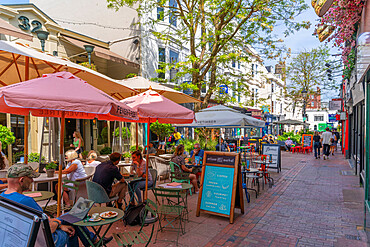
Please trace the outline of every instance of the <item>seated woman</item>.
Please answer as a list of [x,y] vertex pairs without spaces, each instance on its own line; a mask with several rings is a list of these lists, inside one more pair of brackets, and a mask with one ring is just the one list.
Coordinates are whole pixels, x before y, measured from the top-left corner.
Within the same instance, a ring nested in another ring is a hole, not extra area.
[[[144,180],[141,180],[132,185],[133,187],[136,186],[136,189],[135,194],[137,195],[138,201],[140,204],[142,201],[141,194],[141,190],[145,188],[146,180],[146,164],[145,160],[143,160],[142,154],[140,150],[137,150],[132,153],[132,164],[130,170],[130,174],[134,174],[135,173],[140,177],[144,178]],[[148,174],[148,187],[150,187],[153,185],[153,181],[150,171]],[[133,198],[133,195],[130,191],[130,197]],[[133,202],[132,198],[130,202]]]
[[101,162],[96,160],[97,158],[97,153],[93,150],[92,150],[88,153],[87,157],[85,167],[87,166],[88,167],[95,167],[101,164]]
[[[180,166],[181,170],[183,170],[179,172],[186,172],[191,173],[193,170],[193,168],[190,169],[185,166],[185,159],[183,156],[184,150],[184,146],[185,145],[181,144],[177,146],[173,155],[171,159],[171,161],[175,163]],[[195,190],[195,194],[199,192],[198,184],[197,183],[197,179],[195,174],[189,174],[189,178]],[[176,165],[175,167],[175,171],[178,169]]]
[[[68,150],[65,154],[65,160],[69,162],[68,163],[66,167],[66,169],[62,170],[62,174],[67,174],[67,179],[73,181],[86,177],[87,175],[83,166],[80,160],[77,159],[78,155],[76,151],[72,150]],[[63,199],[66,206],[70,206],[71,204],[68,193],[70,189],[66,188],[63,188]],[[73,184],[69,184],[67,185],[73,186]],[[56,192],[57,190],[57,184],[56,186]]]

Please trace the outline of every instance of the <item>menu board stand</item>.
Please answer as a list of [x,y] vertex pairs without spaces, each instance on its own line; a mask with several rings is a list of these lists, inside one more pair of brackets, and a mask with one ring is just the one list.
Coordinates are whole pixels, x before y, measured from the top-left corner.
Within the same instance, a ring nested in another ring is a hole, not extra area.
[[[276,172],[281,172],[281,152],[280,145],[276,144],[263,144],[262,147],[262,154],[265,155],[271,155],[272,159],[272,163],[268,163],[269,169],[275,169],[278,171]],[[269,156],[267,159],[269,160]]]
[[313,145],[312,146],[313,142],[313,135],[305,134],[303,134],[302,137],[302,146],[305,147],[312,147]]
[[241,171],[240,160],[240,156],[238,153],[220,152],[207,151],[204,153],[201,182],[201,185],[198,198],[198,202],[196,216],[199,217],[201,212],[205,212],[211,214],[226,217],[228,217],[231,224],[234,222],[234,212],[235,208],[241,209],[241,213],[244,214],[244,206]]

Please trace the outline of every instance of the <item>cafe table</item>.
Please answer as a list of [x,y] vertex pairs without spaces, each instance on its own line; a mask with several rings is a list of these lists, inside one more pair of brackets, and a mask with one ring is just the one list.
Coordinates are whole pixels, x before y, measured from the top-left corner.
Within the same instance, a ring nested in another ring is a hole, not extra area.
[[177,187],[178,186],[169,186],[167,185],[172,183],[166,183],[158,185],[158,187],[164,188],[167,190],[169,190],[175,192],[183,192],[184,197],[182,197],[183,201],[173,202],[175,205],[179,205],[182,203],[185,208],[185,212],[186,214],[184,218],[185,219],[188,221],[189,221],[189,216],[188,218],[189,211],[188,213],[187,196],[187,190],[189,190],[193,188],[192,184],[188,183],[181,183],[181,186]]
[[[47,200],[45,207],[46,208],[51,199],[55,194],[53,192],[47,191],[26,191],[28,192],[23,192],[24,196],[25,194],[26,196],[31,195],[30,197],[31,197],[37,202],[38,202],[42,201]],[[38,193],[42,194],[40,195],[42,196],[33,196]]]
[[[53,177],[47,177],[47,174],[45,173],[40,173],[40,176],[36,178],[33,178],[32,189],[32,191],[34,191],[38,183],[43,183],[47,182],[48,184],[48,191],[51,191],[51,185],[53,181],[58,181],[58,175],[56,172]],[[62,176],[62,180],[64,180],[66,178],[66,174],[63,174]]]
[[[73,224],[73,225],[78,227],[90,244],[92,246],[98,247],[99,246],[103,246],[103,239],[115,221],[116,222],[124,217],[124,211],[113,207],[92,207],[89,212],[89,215],[91,215],[95,213],[99,213],[100,214],[107,211],[116,212],[119,214],[115,217],[107,219],[107,218],[103,219],[103,218],[99,221],[89,221],[89,216],[85,218],[84,220],[74,223]],[[91,227],[95,233],[99,240],[96,244],[93,243],[82,228],[84,227]],[[108,225],[107,229],[101,234],[103,225]]]
[[172,159],[170,158],[174,155],[172,154],[162,154],[158,156],[165,159]]

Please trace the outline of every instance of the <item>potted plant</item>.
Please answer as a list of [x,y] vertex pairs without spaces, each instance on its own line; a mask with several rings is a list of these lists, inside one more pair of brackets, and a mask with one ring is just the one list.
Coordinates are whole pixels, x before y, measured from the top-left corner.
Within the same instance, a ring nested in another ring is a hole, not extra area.
[[55,171],[56,167],[57,169],[57,164],[53,162],[50,163],[45,166],[45,167],[47,175],[47,177],[54,177]]
[[125,163],[129,163],[130,162],[131,154],[130,152],[124,152],[123,155]]

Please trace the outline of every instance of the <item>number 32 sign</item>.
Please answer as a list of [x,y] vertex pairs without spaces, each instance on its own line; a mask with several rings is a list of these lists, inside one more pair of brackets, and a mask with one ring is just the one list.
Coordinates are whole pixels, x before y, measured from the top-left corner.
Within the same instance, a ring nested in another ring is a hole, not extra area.
[[41,22],[37,20],[33,20],[30,25],[30,21],[28,17],[24,16],[21,16],[17,19],[20,21],[19,28],[20,28],[25,31],[27,31],[31,29],[31,24],[33,27],[31,31],[32,33],[38,31],[36,30],[40,30],[42,28],[42,24]]

